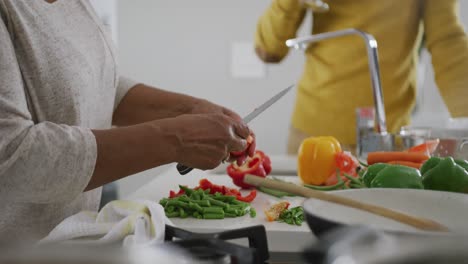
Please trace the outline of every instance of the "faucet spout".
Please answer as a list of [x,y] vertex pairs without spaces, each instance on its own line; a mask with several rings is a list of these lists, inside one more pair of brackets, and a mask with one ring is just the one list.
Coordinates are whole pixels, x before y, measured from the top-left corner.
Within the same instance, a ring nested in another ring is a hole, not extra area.
[[309,36],[286,40],[286,46],[298,49],[305,49],[309,43],[318,42],[347,35],[358,35],[363,39],[367,50],[368,62],[371,79],[371,83],[373,90],[374,105],[376,113],[376,132],[383,135],[387,133],[386,118],[383,97],[383,93],[381,84],[380,69],[378,60],[377,43],[376,39],[371,35],[363,31],[351,28],[352,29],[347,29],[338,31],[322,33]]

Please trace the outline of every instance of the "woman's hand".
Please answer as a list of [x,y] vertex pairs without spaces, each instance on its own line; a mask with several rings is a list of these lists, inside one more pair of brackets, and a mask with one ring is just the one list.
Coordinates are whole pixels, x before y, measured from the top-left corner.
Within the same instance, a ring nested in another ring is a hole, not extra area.
[[[236,113],[229,109],[202,99],[199,99],[193,106],[191,112],[193,114],[220,114],[225,115],[233,119],[238,122],[243,122],[241,117]],[[237,160],[238,165],[242,165],[248,156],[252,157],[254,155],[256,147],[255,134],[250,130],[249,134],[251,137],[245,149],[240,151],[236,151],[230,155],[228,161],[232,161]]]
[[240,118],[234,118],[224,113],[217,113],[215,114],[195,114],[183,115],[173,119],[174,129],[178,140],[177,147],[177,162],[194,168],[198,168],[203,170],[212,169],[230,157],[229,152],[245,151],[247,147],[247,139],[251,133],[248,127],[244,124]]

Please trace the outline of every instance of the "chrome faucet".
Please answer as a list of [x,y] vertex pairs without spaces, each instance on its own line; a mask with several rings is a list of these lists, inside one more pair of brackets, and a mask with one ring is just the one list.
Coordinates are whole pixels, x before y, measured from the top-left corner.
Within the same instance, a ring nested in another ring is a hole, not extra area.
[[379,61],[378,63],[377,41],[373,36],[365,32],[351,28],[343,30],[323,33],[286,40],[286,46],[297,49],[306,49],[309,43],[318,42],[325,40],[348,35],[358,35],[363,39],[367,50],[368,62],[371,79],[373,94],[375,113],[375,125],[374,132],[364,133],[362,136],[359,132],[357,136],[356,153],[359,159],[367,159],[367,153],[374,151],[387,151],[395,149],[395,136],[392,134],[387,132],[386,117],[383,98],[383,93],[381,83]]
[[286,46],[298,49],[305,49],[309,43],[318,42],[329,39],[349,35],[357,35],[364,39],[367,50],[369,70],[370,70],[371,82],[373,90],[374,103],[376,115],[375,120],[376,124],[375,128],[377,133],[381,135],[386,135],[387,133],[386,118],[383,99],[383,95],[381,83],[380,72],[377,49],[377,41],[372,35],[356,29],[347,29],[338,31],[322,33],[309,36],[286,40]]

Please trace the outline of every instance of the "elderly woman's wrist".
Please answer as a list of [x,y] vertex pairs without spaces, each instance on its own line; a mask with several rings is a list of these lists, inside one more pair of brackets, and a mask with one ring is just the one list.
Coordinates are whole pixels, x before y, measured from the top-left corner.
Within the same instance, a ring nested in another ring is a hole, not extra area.
[[147,123],[151,136],[149,139],[149,149],[151,149],[153,153],[152,155],[159,157],[166,163],[171,163],[176,162],[180,159],[180,155],[183,151],[183,147],[182,140],[179,135],[178,130],[179,125],[176,118],[168,118]]

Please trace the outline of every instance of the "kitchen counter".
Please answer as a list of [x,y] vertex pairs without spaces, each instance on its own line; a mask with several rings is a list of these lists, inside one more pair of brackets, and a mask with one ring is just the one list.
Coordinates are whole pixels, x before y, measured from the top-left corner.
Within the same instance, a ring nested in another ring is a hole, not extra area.
[[[257,212],[257,216],[253,219],[248,215],[236,218],[227,218],[220,220],[203,220],[191,218],[184,219],[176,218],[171,218],[174,224],[180,228],[195,232],[215,232],[257,225],[264,225],[266,229],[268,240],[269,250],[275,252],[301,252],[307,245],[315,240],[315,238],[305,222],[300,226],[295,226],[284,223],[266,221],[263,211],[271,204],[281,200],[288,200],[292,206],[297,206],[302,204],[305,198],[297,197],[277,198],[258,192],[256,198],[251,204]],[[199,179],[206,178],[215,184],[223,185],[235,187],[228,175],[222,174],[216,174],[212,172],[206,172],[198,170],[194,170],[187,175],[183,176],[179,175],[174,165],[174,167],[155,177],[155,179],[145,185],[126,198],[132,199],[144,199],[158,201],[162,198],[168,196],[169,190],[178,190],[178,184],[186,185],[190,187],[198,186]],[[278,176],[293,181],[298,181],[297,177],[289,176]]]

